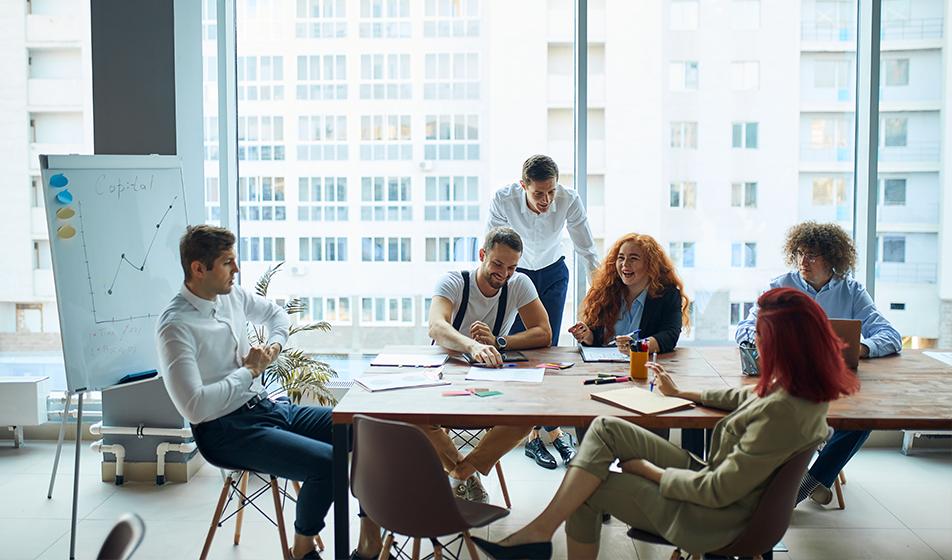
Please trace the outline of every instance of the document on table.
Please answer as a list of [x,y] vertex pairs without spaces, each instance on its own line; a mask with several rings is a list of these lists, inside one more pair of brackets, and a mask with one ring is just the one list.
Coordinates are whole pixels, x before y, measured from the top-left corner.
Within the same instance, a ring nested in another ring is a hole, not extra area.
[[593,393],[590,395],[592,399],[623,408],[638,413],[648,415],[694,407],[694,403],[687,399],[665,396],[658,391],[651,392],[635,387]]
[[952,366],[952,352],[946,352],[924,351],[923,354],[929,357],[944,363],[947,365]]
[[579,346],[583,362],[613,362],[628,363],[630,358],[622,353],[615,347],[597,347]]
[[376,356],[370,363],[371,366],[417,367],[435,367],[442,366],[448,358],[448,354],[431,354],[427,353],[415,354],[381,353]]
[[468,381],[496,381],[507,382],[511,381],[533,383],[542,383],[546,368],[499,368],[471,367],[465,378]]
[[443,379],[442,368],[435,370],[412,371],[405,373],[365,374],[355,379],[355,382],[365,389],[372,392],[408,388],[437,386],[452,384],[450,380]]

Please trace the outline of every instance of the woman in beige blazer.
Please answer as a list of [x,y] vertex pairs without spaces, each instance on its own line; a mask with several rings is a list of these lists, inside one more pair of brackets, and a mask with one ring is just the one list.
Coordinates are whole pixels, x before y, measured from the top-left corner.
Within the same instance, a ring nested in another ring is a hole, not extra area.
[[[551,536],[565,521],[569,560],[597,557],[602,514],[607,513],[636,528],[655,533],[691,552],[708,552],[726,546],[741,533],[774,472],[792,456],[822,441],[828,433],[826,418],[829,401],[858,390],[858,381],[846,368],[823,310],[808,296],[797,290],[784,288],[767,291],[759,298],[756,343],[759,351],[761,377],[755,388],[709,390],[699,393],[681,390],[660,365],[652,365],[660,391],[666,395],[683,397],[703,405],[732,411],[715,425],[708,464],[643,428],[610,416],[595,419],[553,500],[535,520],[497,544],[474,538],[478,545],[493,558],[551,558]],[[618,459],[623,473],[609,472],[609,466]]]

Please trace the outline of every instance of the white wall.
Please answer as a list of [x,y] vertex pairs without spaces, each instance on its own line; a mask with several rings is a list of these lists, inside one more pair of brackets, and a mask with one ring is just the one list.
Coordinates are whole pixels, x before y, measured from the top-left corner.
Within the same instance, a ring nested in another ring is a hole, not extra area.
[[28,50],[29,62],[29,79],[80,79],[83,67],[81,52],[77,49],[41,49],[33,48]]

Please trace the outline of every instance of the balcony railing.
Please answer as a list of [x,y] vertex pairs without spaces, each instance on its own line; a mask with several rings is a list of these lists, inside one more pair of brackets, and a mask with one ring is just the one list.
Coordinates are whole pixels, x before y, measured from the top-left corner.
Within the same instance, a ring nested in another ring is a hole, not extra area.
[[941,144],[937,141],[908,142],[906,146],[881,146],[879,150],[879,158],[880,162],[938,162],[940,158]]
[[905,283],[935,283],[937,278],[937,263],[910,263],[876,262],[876,279],[884,282]]
[[838,22],[816,21],[801,21],[801,37],[802,41],[852,42],[856,40],[855,23],[848,21]]
[[882,22],[881,37],[883,41],[904,40],[937,39],[942,39],[944,30],[944,22],[942,18],[924,18],[920,19],[914,19],[887,21]]

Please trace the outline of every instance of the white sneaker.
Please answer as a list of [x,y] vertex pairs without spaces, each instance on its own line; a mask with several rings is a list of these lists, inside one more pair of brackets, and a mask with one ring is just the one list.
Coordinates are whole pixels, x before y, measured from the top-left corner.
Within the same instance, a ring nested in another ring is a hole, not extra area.
[[466,482],[467,490],[467,500],[479,503],[488,503],[489,496],[481,482],[481,481],[478,471],[468,478]]
[[815,490],[810,495],[810,499],[814,502],[822,506],[828,505],[832,502],[833,496],[833,491],[820,483]]

